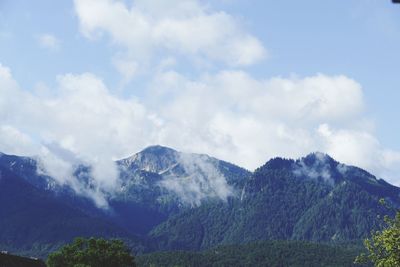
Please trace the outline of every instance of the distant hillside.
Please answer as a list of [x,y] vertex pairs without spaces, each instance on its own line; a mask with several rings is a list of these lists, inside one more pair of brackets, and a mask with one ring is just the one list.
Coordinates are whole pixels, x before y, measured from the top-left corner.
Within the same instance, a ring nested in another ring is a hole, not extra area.
[[317,244],[298,241],[267,241],[241,245],[237,245],[221,246],[201,252],[188,252],[182,251],[160,252],[142,255],[136,258],[137,265],[140,267],[148,267],[153,266],[164,267],[168,267],[172,266],[177,267],[229,267],[233,266],[237,267],[252,266],[296,266],[301,267],[305,266],[310,267],[336,267],[357,266],[353,263],[356,256],[363,251],[362,248],[355,246],[337,246],[322,244]]
[[0,252],[0,267],[46,267],[45,263],[42,260],[33,258],[26,258],[6,253]]
[[[16,172],[11,168],[0,167],[1,178],[0,179],[0,250],[5,250],[23,255],[30,255],[38,257],[46,256],[49,252],[56,249],[61,245],[67,242],[78,236],[90,236],[119,237],[129,239],[134,243],[140,244],[135,237],[115,224],[106,217],[92,214],[91,210],[85,211],[83,207],[76,206],[66,198],[54,195],[52,191],[46,190],[27,181],[30,178],[23,177],[20,171],[25,169],[28,174],[30,171],[29,165],[22,159],[22,163],[18,161],[18,158],[13,158],[12,167],[20,165],[24,168],[18,168]],[[0,162],[4,162],[10,159],[4,155],[0,158]],[[35,179],[39,176],[29,176]]]

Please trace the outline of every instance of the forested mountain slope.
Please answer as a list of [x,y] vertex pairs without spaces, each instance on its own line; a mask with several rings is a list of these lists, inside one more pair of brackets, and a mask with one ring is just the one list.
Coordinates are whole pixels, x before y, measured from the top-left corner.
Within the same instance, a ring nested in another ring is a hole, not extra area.
[[315,153],[296,161],[278,158],[271,160],[256,170],[243,187],[240,197],[232,198],[225,202],[210,202],[172,217],[152,231],[151,236],[156,239],[161,249],[204,249],[220,244],[234,244],[260,240],[280,239],[307,240],[319,242],[338,242],[359,240],[369,235],[371,231],[380,227],[383,215],[390,212],[378,203],[380,198],[384,198],[395,206],[399,204],[399,188],[393,186],[356,167],[346,166],[335,161],[328,156],[320,153]]
[[[65,184],[61,184],[38,168],[39,164],[36,159],[0,154],[0,248],[32,255],[45,255],[61,244],[68,242],[75,236],[92,236],[117,237],[125,239],[137,253],[160,250],[192,250],[207,249],[224,244],[242,244],[255,241],[272,240],[304,240],[327,243],[357,242],[369,235],[371,231],[381,227],[383,216],[392,212],[379,204],[379,199],[384,198],[391,207],[400,207],[400,189],[377,178],[362,169],[341,164],[325,154],[314,153],[297,160],[278,158],[272,159],[252,173],[233,164],[200,154],[183,153],[161,146],[152,146],[126,159],[115,162],[119,172],[119,188],[113,192],[104,193],[104,197],[108,204],[107,208],[96,206],[90,197],[76,192]],[[91,166],[77,165],[75,176],[85,187],[91,184]]]

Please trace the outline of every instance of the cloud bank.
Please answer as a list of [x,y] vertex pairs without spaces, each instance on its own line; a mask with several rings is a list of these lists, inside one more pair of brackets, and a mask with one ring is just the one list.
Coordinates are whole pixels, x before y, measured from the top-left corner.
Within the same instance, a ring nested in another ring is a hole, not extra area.
[[[306,77],[287,77],[255,78],[245,69],[268,56],[267,50],[258,38],[245,30],[240,20],[225,12],[213,10],[206,2],[191,0],[138,0],[130,2],[107,0],[75,0],[74,5],[81,32],[86,38],[96,41],[107,40],[115,50],[111,62],[121,74],[125,83],[131,82],[138,73],[146,72],[145,80],[138,89],[132,82],[133,92],[145,91],[140,97],[133,94],[122,96],[115,94],[119,90],[107,86],[102,78],[92,73],[63,74],[56,77],[57,85],[46,93],[21,88],[8,67],[0,64],[0,151],[11,154],[40,156],[47,171],[61,183],[77,184],[71,175],[74,166],[80,161],[93,166],[94,183],[94,195],[113,191],[118,184],[117,170],[113,161],[130,155],[149,145],[160,144],[188,152],[206,153],[250,169],[256,168],[272,157],[300,157],[312,151],[322,151],[345,163],[360,166],[400,186],[400,152],[384,148],[375,137],[373,122],[365,114],[365,106],[361,84],[347,76],[317,74]],[[200,71],[182,72],[182,60],[200,67]],[[99,196],[96,201],[101,205],[105,201]]]
[[[362,90],[358,83],[344,76],[328,76],[320,74],[303,78],[273,78],[260,81],[241,71],[225,71],[212,75],[206,75],[193,80],[172,71],[160,73],[154,77],[148,96],[141,98],[122,98],[113,94],[100,78],[92,74],[68,74],[57,77],[58,85],[53,94],[45,97],[20,88],[7,67],[0,66],[0,115],[2,123],[0,129],[0,150],[6,153],[29,155],[40,154],[64,163],[56,167],[54,173],[62,181],[68,180],[68,166],[73,163],[62,150],[70,152],[79,160],[93,164],[95,176],[101,188],[110,189],[116,184],[116,170],[112,160],[127,156],[149,145],[161,144],[185,151],[206,153],[251,169],[260,165],[270,158],[275,156],[300,157],[312,151],[324,151],[340,161],[362,167],[397,183],[395,174],[400,158],[400,153],[383,148],[373,134],[370,123],[364,118]],[[63,149],[49,149],[51,143]]]

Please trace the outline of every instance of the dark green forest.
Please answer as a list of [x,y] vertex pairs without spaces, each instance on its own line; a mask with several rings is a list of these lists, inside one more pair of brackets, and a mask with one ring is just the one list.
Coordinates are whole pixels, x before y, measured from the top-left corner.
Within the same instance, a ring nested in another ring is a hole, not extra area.
[[[163,267],[187,267],[238,266],[286,266],[325,266],[329,267],[356,266],[373,266],[369,264],[354,264],[355,257],[366,251],[364,247],[354,244],[342,244],[338,245],[320,244],[301,241],[262,241],[247,244],[218,246],[214,248],[198,252],[180,251],[172,251],[160,252],[138,255],[134,258],[134,263],[130,263],[126,266],[148,267],[152,266]],[[108,266],[108,260],[111,256],[117,264],[111,266],[125,266],[122,262],[129,262],[133,257],[128,256],[126,249],[121,241],[107,241],[103,239],[75,239],[73,244],[65,246],[47,258],[48,266],[75,266],[74,262],[79,265],[84,261],[84,266]],[[0,267],[46,267],[44,261],[7,254],[0,254]],[[98,265],[101,259],[107,263]],[[119,246],[114,246],[115,242],[119,242]],[[94,242],[97,246],[89,245]]]
[[0,267],[46,267],[45,263],[41,260],[40,259],[26,258],[14,255],[10,255],[6,253],[0,253]]
[[362,266],[372,266],[370,265],[356,265],[353,263],[357,255],[364,251],[364,247],[350,244],[334,245],[320,244],[298,241],[265,241],[242,245],[233,245],[219,246],[215,248],[200,252],[175,251],[171,252],[160,252],[141,255],[136,258],[137,265],[142,267],[159,266],[180,266],[184,267],[217,266],[277,266],[296,266],[300,267],[305,266],[323,266],[327,267]]

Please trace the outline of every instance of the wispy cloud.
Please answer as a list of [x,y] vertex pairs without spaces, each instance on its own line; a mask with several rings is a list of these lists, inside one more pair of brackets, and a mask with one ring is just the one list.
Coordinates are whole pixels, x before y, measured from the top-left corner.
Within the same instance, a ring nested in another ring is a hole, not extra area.
[[49,49],[53,51],[56,51],[60,49],[61,47],[61,43],[59,39],[55,36],[51,34],[45,33],[37,36],[37,40],[39,45],[43,48]]
[[188,154],[182,153],[177,161],[184,170],[184,175],[178,175],[173,174],[165,177],[164,179],[160,181],[160,185],[173,192],[178,195],[178,196],[183,203],[195,206],[200,205],[203,200],[211,198],[225,200],[230,196],[234,195],[234,191],[227,183],[226,179],[223,174],[219,171],[217,166],[213,164],[209,157],[202,155]]

